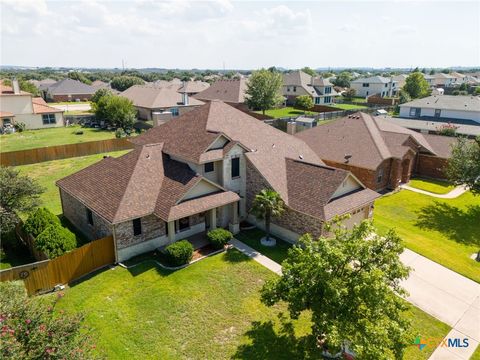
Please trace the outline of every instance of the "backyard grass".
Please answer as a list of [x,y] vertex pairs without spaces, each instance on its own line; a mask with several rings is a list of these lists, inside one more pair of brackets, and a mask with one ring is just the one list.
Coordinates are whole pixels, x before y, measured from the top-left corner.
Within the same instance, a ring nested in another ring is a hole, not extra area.
[[100,160],[107,155],[117,157],[128,152],[130,150],[125,150],[123,151],[119,151],[79,157],[51,161],[15,167],[21,171],[21,173],[29,176],[37,180],[46,190],[41,196],[42,206],[46,207],[54,214],[59,215],[62,213],[59,192],[55,184],[57,180],[82,169]]
[[[173,272],[166,271],[155,266],[153,262],[148,261],[128,270],[118,267],[100,272],[65,291],[65,296],[59,301],[57,310],[82,311],[86,313],[86,322],[92,329],[92,335],[100,352],[108,358],[130,359],[160,358],[165,359],[289,359],[320,358],[318,351],[310,352],[303,344],[308,343],[311,325],[308,314],[303,314],[299,320],[290,321],[284,304],[268,308],[260,302],[259,291],[265,281],[276,275],[234,249],[227,252],[209,257],[184,269]],[[413,320],[413,333],[425,337],[444,337],[450,328],[417,309],[413,308],[405,314]],[[433,350],[426,348],[422,351],[413,346],[407,349],[406,359],[427,359]]]
[[[283,107],[285,108],[272,109],[265,111],[265,115],[267,115],[274,118],[291,117],[297,117],[305,114],[310,115],[314,115],[318,113],[310,111],[303,112],[305,111],[298,109],[293,108],[295,107]],[[257,111],[257,113],[262,114],[262,111]]]
[[[91,128],[81,128],[80,126],[74,125],[74,126],[45,129],[24,131],[11,134],[0,135],[0,152],[4,152],[30,149],[49,146],[69,144],[100,140],[111,139],[115,137],[115,133],[113,131],[109,131]],[[83,131],[83,135],[76,135],[75,132],[79,130]]]
[[416,179],[411,179],[408,185],[415,188],[427,191],[438,194],[445,194],[449,192],[454,189],[454,186],[445,181],[433,179],[424,179],[418,178]]
[[366,109],[369,107],[365,106],[352,104],[336,103],[329,105],[329,106],[337,108],[340,110],[359,110]]
[[381,232],[393,228],[403,240],[406,247],[450,269],[475,281],[480,283],[480,263],[470,258],[472,254],[477,252],[480,248],[480,234],[479,230],[480,208],[480,197],[474,197],[472,193],[468,192],[455,199],[440,199],[406,190],[401,190],[394,194],[384,196],[375,202],[374,223]]

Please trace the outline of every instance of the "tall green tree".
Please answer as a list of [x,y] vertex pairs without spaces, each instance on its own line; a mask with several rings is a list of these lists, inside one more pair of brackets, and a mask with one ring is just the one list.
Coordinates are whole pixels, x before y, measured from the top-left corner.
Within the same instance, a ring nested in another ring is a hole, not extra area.
[[452,147],[452,155],[447,164],[446,171],[447,176],[450,180],[450,181],[456,185],[466,184],[475,195],[480,195],[480,136],[477,136],[474,141],[470,141],[463,137],[459,137],[456,144]]
[[300,70],[303,72],[309,75],[314,77],[318,75],[316,71],[307,66],[308,67],[304,67]]
[[422,73],[418,72],[412,72],[406,79],[405,84],[402,89],[407,92],[412,99],[420,98],[425,97],[429,95],[431,91],[428,83],[425,79]]
[[134,85],[141,85],[145,83],[144,80],[139,77],[135,76],[130,76],[126,75],[124,76],[117,76],[112,79],[111,83],[111,87],[119,91],[123,91],[129,88]]
[[355,98],[356,92],[356,90],[352,88],[350,88],[344,92],[343,95],[347,100],[352,100],[354,96]]
[[104,88],[100,88],[102,89],[98,89],[93,95],[91,99],[90,99],[92,103],[98,103],[102,97],[107,96],[113,95],[112,91],[110,89]]
[[97,103],[92,103],[92,107],[95,113],[96,118],[104,121],[113,127],[120,128],[127,132],[131,130],[136,120],[136,110],[131,101],[125,97],[113,95],[105,95],[99,99]]
[[351,76],[349,72],[344,72],[346,71],[342,72],[334,79],[332,81],[333,84],[340,87],[344,87],[349,88],[350,86]]
[[306,113],[306,111],[311,109],[314,107],[314,103],[312,97],[308,95],[299,95],[301,96],[297,96],[295,100],[295,107],[304,110],[304,113]]
[[68,73],[68,77],[71,79],[79,81],[89,85],[92,83],[85,75],[81,73],[76,71],[73,71]]
[[310,312],[312,321],[312,334],[316,337],[318,344],[333,353],[339,351],[345,344],[356,353],[356,359],[374,359],[379,360],[394,359],[402,359],[403,351],[413,340],[409,332],[409,323],[402,314],[408,308],[401,296],[405,295],[405,291],[400,285],[400,281],[408,277],[409,269],[403,265],[399,258],[403,248],[400,238],[392,231],[382,236],[377,235],[370,222],[365,221],[349,231],[337,225],[332,237],[321,237],[315,240],[308,234],[301,237],[296,246],[289,250],[288,257],[282,264],[282,276],[268,281],[262,289],[261,298],[266,305],[271,306],[281,301],[286,302],[291,317],[297,319],[302,312]]
[[265,69],[260,69],[262,70],[254,71],[249,79],[246,92],[246,99],[247,105],[252,109],[257,110],[261,110],[265,115],[265,111],[274,107],[281,103],[284,99],[281,95],[281,89],[283,82],[282,75],[277,72],[271,72]]
[[1,191],[0,202],[0,232],[4,234],[12,230],[19,221],[18,212],[29,212],[39,205],[40,201],[40,196],[44,190],[35,180],[25,175],[21,175],[17,169],[10,167],[0,167],[0,187]]
[[400,89],[399,92],[399,103],[402,104],[406,103],[411,101],[411,98],[408,92],[403,89]]
[[262,189],[260,193],[255,196],[252,207],[251,211],[256,217],[265,221],[266,236],[267,240],[270,240],[271,231],[270,230],[271,220],[276,217],[281,216],[285,209],[285,205],[283,201],[278,193],[270,189]]

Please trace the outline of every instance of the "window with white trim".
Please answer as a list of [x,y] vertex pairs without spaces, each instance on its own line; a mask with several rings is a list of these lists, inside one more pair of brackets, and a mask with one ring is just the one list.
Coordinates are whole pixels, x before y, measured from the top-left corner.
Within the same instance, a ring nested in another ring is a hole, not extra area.
[[42,119],[43,125],[48,125],[57,123],[56,122],[56,118],[54,113],[49,113],[51,114],[44,114],[42,115]]

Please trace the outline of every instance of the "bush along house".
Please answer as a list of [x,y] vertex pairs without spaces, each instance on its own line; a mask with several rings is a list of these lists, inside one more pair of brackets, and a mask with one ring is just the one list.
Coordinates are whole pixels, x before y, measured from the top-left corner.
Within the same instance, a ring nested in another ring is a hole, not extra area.
[[214,100],[171,121],[153,128],[132,140],[136,145],[135,149],[120,158],[108,157],[95,164],[58,181],[64,215],[91,240],[113,234],[117,261],[122,261],[136,255],[217,227],[224,227],[236,234],[239,230],[239,222],[245,218],[263,228],[263,221],[257,221],[249,212],[255,195],[266,187],[279,193],[286,205],[286,210],[281,217],[272,220],[272,234],[293,242],[301,235],[308,232],[317,237],[324,232],[324,223],[337,215],[353,214],[346,222],[347,226],[372,216],[373,204],[378,195],[364,185],[348,171],[326,166],[304,141],[274,128],[220,101]]

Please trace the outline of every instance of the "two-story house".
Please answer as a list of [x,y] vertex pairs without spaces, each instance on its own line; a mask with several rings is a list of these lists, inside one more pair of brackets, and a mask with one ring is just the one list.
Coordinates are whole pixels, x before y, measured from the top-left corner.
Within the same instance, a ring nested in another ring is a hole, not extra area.
[[20,90],[18,81],[12,80],[12,86],[0,85],[0,127],[8,124],[23,123],[27,129],[37,129],[64,126],[64,122],[63,111],[49,106],[42,98],[38,98],[27,92]]
[[315,105],[328,105],[334,103],[334,98],[337,94],[333,87],[333,84],[327,79],[319,77],[313,77],[299,70],[283,74],[283,82],[282,93],[286,100],[286,105],[294,105],[296,97],[303,95],[308,95],[312,97]]
[[367,78],[360,78],[355,80],[351,82],[351,88],[355,89],[357,96],[363,97],[367,97],[375,95],[382,97],[389,97],[396,96],[399,89],[397,81],[392,78],[388,78],[380,76],[375,76]]
[[353,214],[346,222],[347,226],[372,216],[373,204],[378,195],[364,185],[348,171],[326,166],[305,142],[270,126],[221,101],[213,100],[173,120],[153,128],[132,140],[137,145],[135,149],[120,158],[106,158],[99,162],[58,181],[64,215],[90,239],[113,235],[117,262],[216,227],[227,227],[234,233],[238,232],[240,219],[247,219],[262,228],[265,224],[249,214],[254,198],[262,189],[269,188],[279,193],[286,205],[286,210],[282,216],[274,219],[271,228],[275,235],[292,242],[305,232],[317,236],[325,232],[324,224],[338,215]]

